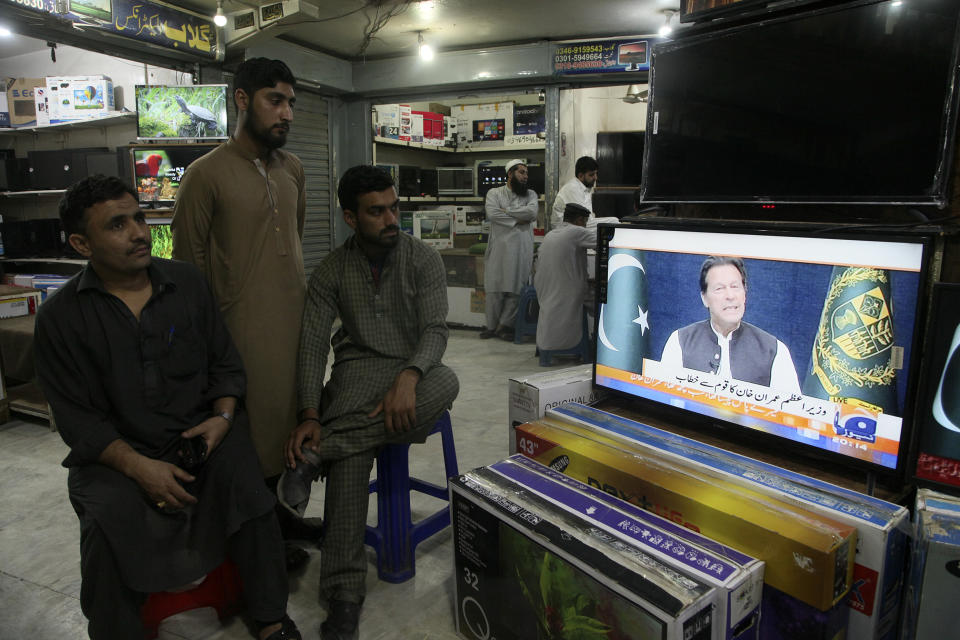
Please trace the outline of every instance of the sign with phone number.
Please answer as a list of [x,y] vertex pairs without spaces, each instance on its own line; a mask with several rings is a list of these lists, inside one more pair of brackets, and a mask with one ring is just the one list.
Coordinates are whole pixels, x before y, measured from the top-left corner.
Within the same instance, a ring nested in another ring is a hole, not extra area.
[[650,49],[653,43],[651,39],[627,39],[588,41],[558,45],[554,53],[554,73],[558,75],[617,72],[644,71],[649,70]]
[[92,0],[71,3],[67,13],[59,13],[56,0],[0,0],[1,3],[49,14],[77,23],[96,24],[100,29],[133,39],[151,43],[165,48],[193,54],[206,58],[216,58],[216,28],[211,19],[197,16],[164,4],[132,0]]

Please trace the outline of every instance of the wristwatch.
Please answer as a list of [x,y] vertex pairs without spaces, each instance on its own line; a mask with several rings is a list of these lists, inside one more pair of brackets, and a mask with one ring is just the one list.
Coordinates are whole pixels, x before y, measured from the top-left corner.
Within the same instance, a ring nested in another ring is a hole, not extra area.
[[218,417],[222,417],[232,426],[234,419],[234,414],[224,411],[215,415]]

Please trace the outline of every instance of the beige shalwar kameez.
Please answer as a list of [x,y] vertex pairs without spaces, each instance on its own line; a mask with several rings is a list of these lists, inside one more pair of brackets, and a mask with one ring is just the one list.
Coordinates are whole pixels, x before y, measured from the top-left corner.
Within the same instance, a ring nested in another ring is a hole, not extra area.
[[305,217],[305,175],[298,157],[281,150],[272,151],[266,165],[231,139],[190,165],[178,190],[172,225],[174,258],[195,263],[207,277],[244,363],[248,379],[246,400],[253,440],[266,478],[282,473],[282,446],[297,421],[296,369],[301,317],[306,292],[301,242]]

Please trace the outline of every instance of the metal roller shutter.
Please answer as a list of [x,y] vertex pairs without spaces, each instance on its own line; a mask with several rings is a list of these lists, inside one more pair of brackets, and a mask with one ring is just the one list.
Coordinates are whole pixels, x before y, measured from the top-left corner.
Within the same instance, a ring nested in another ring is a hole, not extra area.
[[[303,88],[298,88],[296,92],[296,103],[294,111],[294,120],[284,149],[298,156],[305,170],[307,196],[306,221],[302,243],[305,269],[308,278],[314,267],[332,250],[333,227],[331,213],[330,158],[328,113],[328,102],[326,98]],[[228,128],[232,133],[237,123],[231,97],[228,113]],[[229,95],[233,95],[232,74],[227,78]]]
[[298,156],[303,165],[306,177],[307,206],[306,211],[306,223],[302,242],[305,268],[308,278],[313,269],[332,249],[332,235],[330,161],[328,103],[324,97],[301,88],[297,90],[297,99],[294,112],[294,119],[285,149]]

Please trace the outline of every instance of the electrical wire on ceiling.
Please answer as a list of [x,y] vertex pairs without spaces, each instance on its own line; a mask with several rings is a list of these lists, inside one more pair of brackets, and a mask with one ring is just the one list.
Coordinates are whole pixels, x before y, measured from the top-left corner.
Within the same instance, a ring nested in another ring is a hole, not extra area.
[[[355,55],[361,58],[378,33],[391,19],[404,13],[411,5],[420,0],[402,0],[398,2],[394,0],[368,0],[364,8],[368,22],[364,30],[363,39]],[[376,8],[373,16],[366,12],[367,8]],[[380,12],[388,5],[393,5],[382,13]]]

